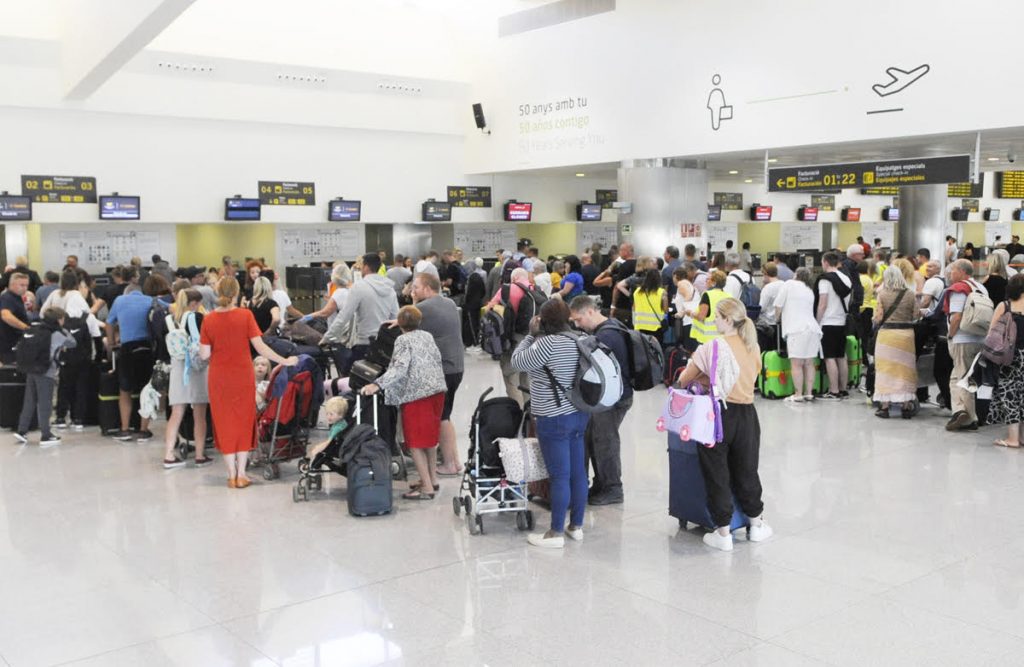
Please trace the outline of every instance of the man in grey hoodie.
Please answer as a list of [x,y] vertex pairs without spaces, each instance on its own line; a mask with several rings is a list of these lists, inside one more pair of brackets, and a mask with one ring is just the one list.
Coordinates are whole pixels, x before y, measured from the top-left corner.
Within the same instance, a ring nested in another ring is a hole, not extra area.
[[375,253],[369,253],[363,256],[362,279],[354,284],[341,311],[335,319],[324,337],[329,340],[335,339],[340,340],[344,329],[351,323],[356,327],[355,341],[352,350],[352,362],[363,359],[368,351],[370,338],[374,337],[382,324],[397,317],[398,306],[394,283],[385,276],[377,274],[381,264],[381,258]]

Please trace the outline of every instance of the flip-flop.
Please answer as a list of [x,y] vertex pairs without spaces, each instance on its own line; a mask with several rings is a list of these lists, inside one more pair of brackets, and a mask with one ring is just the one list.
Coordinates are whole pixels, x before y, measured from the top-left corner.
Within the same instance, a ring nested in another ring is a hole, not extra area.
[[401,498],[408,500],[422,501],[431,500],[435,498],[434,494],[425,494],[419,491],[409,492],[402,494]]
[[[422,489],[423,483],[421,482],[414,482],[409,484],[409,489],[412,490]],[[440,485],[433,485],[433,487],[435,492],[440,490]]]
[[1017,443],[1011,443],[1004,439],[996,439],[993,444],[997,446],[1009,448],[1019,448],[1021,444]]
[[438,471],[437,474],[438,476],[447,477],[453,477],[460,476],[464,473],[462,471],[450,472],[452,473]]

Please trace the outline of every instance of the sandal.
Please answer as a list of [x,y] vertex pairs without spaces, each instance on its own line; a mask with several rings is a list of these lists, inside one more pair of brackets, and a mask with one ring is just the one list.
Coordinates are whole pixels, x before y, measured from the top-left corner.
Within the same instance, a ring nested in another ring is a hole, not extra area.
[[427,494],[423,493],[419,491],[411,491],[406,493],[402,494],[401,498],[408,500],[414,500],[418,501],[425,500],[433,500],[435,496],[433,493]]
[[[409,490],[417,490],[422,489],[423,483],[421,482],[413,482],[409,484]],[[440,491],[440,486],[441,485],[437,484],[432,486],[435,492]]]
[[996,439],[993,444],[996,446],[1010,448],[1019,448],[1021,443],[1012,443],[1004,439]]
[[881,418],[886,419],[890,419],[890,413],[888,408],[880,408],[875,412],[875,416]]

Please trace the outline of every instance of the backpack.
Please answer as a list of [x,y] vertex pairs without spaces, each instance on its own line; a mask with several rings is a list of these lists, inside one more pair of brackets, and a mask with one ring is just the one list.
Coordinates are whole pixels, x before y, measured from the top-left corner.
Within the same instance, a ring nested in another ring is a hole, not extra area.
[[504,331],[510,341],[514,335],[526,336],[529,332],[531,319],[539,313],[540,309],[548,299],[541,291],[515,283],[523,292],[518,309],[513,308],[511,304],[511,284],[502,286],[501,297],[504,308]]
[[169,355],[172,359],[185,360],[188,355],[189,347],[189,333],[175,322],[173,315],[168,314],[165,318],[165,325],[168,331],[165,337],[165,344]]
[[748,317],[755,321],[759,318],[761,312],[760,301],[761,289],[754,283],[752,278],[744,282],[739,275],[730,273],[729,275],[737,280],[741,283],[741,288],[739,300],[743,303],[746,308]]
[[76,346],[72,348],[65,348],[62,352],[60,358],[61,365],[76,365],[90,361],[92,357],[92,342],[87,323],[88,314],[77,317],[66,317],[64,328],[76,342]]
[[571,388],[566,388],[559,383],[549,367],[545,366],[544,370],[555,389],[554,395],[559,406],[563,403],[560,393],[566,395],[571,404],[580,412],[589,413],[603,412],[611,408],[621,399],[623,389],[620,367],[612,351],[595,337],[572,332],[556,334],[570,338],[575,342],[579,355],[578,367]]
[[972,291],[967,297],[960,323],[959,329],[966,334],[981,336],[986,336],[994,314],[994,305],[991,299],[984,293],[972,287]]
[[987,359],[1001,366],[1009,365],[1013,360],[1017,336],[1017,327],[1010,306],[1010,302],[1006,301],[1004,313],[993,322],[984,342],[981,354]]
[[483,351],[489,354],[495,361],[511,348],[509,337],[505,335],[504,324],[504,316],[490,308],[484,315],[481,322],[480,344]]
[[608,322],[613,322],[612,326],[618,328],[624,335],[629,357],[630,385],[636,391],[644,391],[650,389],[664,381],[664,369],[665,363],[663,350],[653,337],[644,334],[637,330],[629,328],[617,320],[609,319]]
[[154,296],[147,318],[147,330],[149,338],[154,350],[159,349],[164,342],[168,333],[168,326],[165,318],[169,315],[169,306],[158,298]]
[[15,357],[16,367],[19,372],[26,374],[44,374],[49,371],[51,363],[50,349],[53,334],[57,329],[54,325],[44,322],[33,324],[29,329],[25,330],[15,349]]

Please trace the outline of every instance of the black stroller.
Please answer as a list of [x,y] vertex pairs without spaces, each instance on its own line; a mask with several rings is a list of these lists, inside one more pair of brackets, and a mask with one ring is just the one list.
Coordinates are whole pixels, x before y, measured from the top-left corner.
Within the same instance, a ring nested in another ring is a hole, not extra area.
[[460,493],[453,498],[453,511],[457,517],[465,509],[467,526],[471,535],[483,533],[483,515],[515,511],[517,528],[522,531],[533,529],[534,521],[532,511],[528,509],[527,489],[525,484],[511,483],[506,479],[496,438],[514,438],[520,433],[527,415],[515,400],[507,397],[486,398],[494,390],[491,386],[481,396],[473,416],[470,431],[470,446],[461,483]]

